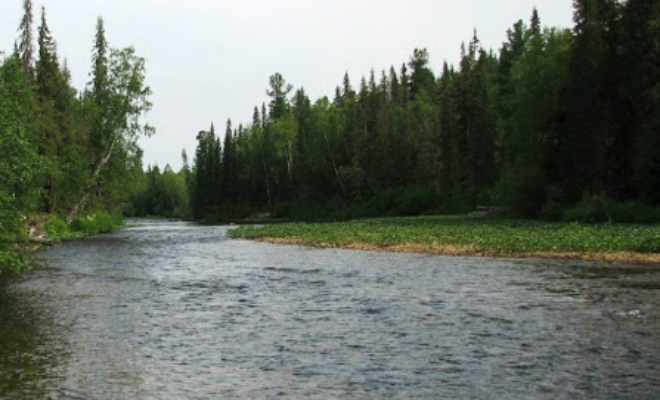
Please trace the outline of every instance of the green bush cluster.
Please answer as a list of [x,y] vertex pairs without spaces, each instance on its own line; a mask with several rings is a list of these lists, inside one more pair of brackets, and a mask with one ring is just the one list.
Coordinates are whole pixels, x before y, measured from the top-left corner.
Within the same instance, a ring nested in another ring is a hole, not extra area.
[[54,217],[49,218],[44,225],[44,231],[49,238],[54,240],[67,238],[71,234],[68,224],[63,220],[56,216],[52,216]]
[[370,218],[386,216],[414,216],[434,214],[442,214],[461,213],[470,211],[471,207],[465,205],[462,199],[454,199],[455,196],[439,196],[434,187],[429,187],[417,185],[413,185],[405,188],[387,189],[379,192],[369,199],[360,201],[350,200],[337,195],[325,202],[281,202],[276,204],[273,209],[273,216],[277,218],[307,221],[343,221],[362,218]]
[[563,218],[566,221],[576,221],[586,223],[599,223],[606,222],[629,223],[656,223],[660,222],[660,209],[644,203],[632,201],[626,202],[616,202],[603,195],[584,195],[580,202],[564,211]]
[[0,275],[8,273],[19,273],[36,267],[37,263],[34,259],[14,251],[0,249]]
[[98,212],[96,213],[80,217],[73,220],[70,225],[70,229],[75,232],[79,232],[85,234],[90,234],[107,233],[112,232],[123,225],[123,221],[121,217],[105,212]]

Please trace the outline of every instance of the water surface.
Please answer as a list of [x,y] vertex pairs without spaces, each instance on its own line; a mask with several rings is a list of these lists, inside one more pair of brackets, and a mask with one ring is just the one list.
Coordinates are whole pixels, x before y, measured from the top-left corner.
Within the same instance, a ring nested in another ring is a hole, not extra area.
[[226,239],[227,227],[201,227],[183,223],[148,222],[116,233],[68,243],[41,254],[49,267],[0,283],[0,398],[102,399],[259,398],[660,398],[660,267],[584,263],[465,258],[302,248]]

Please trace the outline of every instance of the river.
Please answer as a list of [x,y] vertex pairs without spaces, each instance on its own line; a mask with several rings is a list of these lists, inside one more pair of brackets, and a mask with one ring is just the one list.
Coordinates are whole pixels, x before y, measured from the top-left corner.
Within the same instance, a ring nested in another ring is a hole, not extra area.
[[58,246],[39,255],[46,268],[0,282],[0,399],[363,398],[553,398],[645,399],[660,398],[660,267],[547,261],[467,258],[306,248],[227,239],[228,227],[200,227],[182,222],[142,222],[127,229]]

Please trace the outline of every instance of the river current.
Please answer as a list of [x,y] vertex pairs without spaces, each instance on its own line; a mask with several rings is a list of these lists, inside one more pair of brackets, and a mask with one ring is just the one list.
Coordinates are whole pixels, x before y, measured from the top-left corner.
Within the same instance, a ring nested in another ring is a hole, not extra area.
[[201,227],[183,222],[141,222],[127,229],[58,246],[39,255],[48,267],[0,282],[0,399],[72,399],[377,398],[549,398],[660,399],[660,267],[567,262],[450,257],[306,248],[227,239],[228,227]]

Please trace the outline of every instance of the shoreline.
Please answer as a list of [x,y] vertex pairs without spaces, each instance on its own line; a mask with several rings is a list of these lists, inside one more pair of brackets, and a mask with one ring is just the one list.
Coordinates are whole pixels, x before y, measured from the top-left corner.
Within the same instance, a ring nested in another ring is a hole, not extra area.
[[528,251],[524,252],[512,251],[502,251],[494,249],[488,250],[478,249],[468,246],[444,244],[436,244],[432,245],[420,243],[413,243],[390,245],[380,245],[375,243],[361,242],[334,243],[309,241],[299,238],[286,238],[269,236],[246,239],[282,245],[296,245],[324,249],[337,249],[405,253],[415,253],[433,255],[456,256],[492,258],[537,259],[558,260],[572,260],[629,264],[660,265],[660,253],[619,252],[603,253],[594,252],[584,253],[572,251]]

